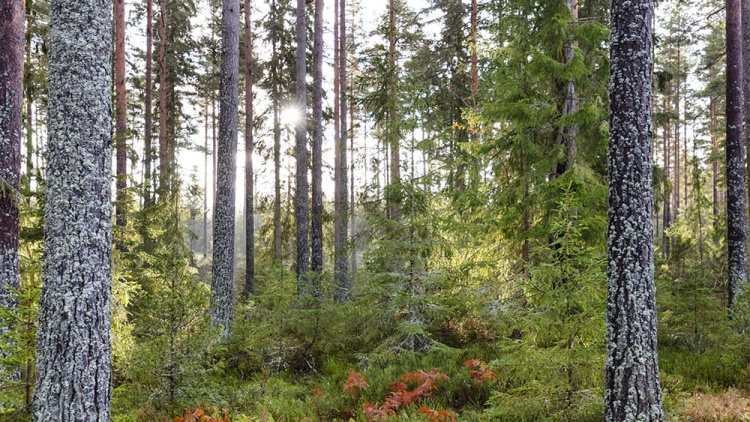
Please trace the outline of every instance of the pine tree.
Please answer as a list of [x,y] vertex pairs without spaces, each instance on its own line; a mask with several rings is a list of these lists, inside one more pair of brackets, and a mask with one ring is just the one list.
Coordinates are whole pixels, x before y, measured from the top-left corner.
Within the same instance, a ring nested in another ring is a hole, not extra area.
[[313,58],[313,75],[312,116],[313,122],[312,145],[312,202],[311,225],[311,270],[317,273],[321,273],[323,268],[323,215],[322,170],[322,152],[323,130],[322,86],[323,76],[322,66],[323,62],[323,22],[323,0],[315,0],[314,7],[314,35]]
[[239,0],[222,0],[222,50],[220,85],[220,106],[219,137],[217,157],[217,192],[214,219],[214,243],[212,289],[212,308],[214,324],[223,327],[222,335],[226,337],[231,333],[234,264],[235,184],[238,120],[239,32]]
[[337,288],[336,299],[340,302],[346,301],[348,297],[349,285],[348,263],[349,259],[348,248],[348,219],[347,158],[347,117],[346,113],[347,105],[346,93],[347,89],[346,12],[346,0],[340,0],[339,15],[339,64],[340,104],[339,108],[341,129],[337,152],[339,156],[337,161],[339,168],[337,183],[338,187],[336,201],[338,205],[334,223],[335,227],[335,236],[338,240],[334,251],[335,277]]
[[251,7],[250,0],[244,0],[245,18],[244,27],[245,55],[244,59],[245,71],[245,164],[246,168],[245,179],[246,195],[245,199],[246,249],[246,271],[244,291],[245,296],[255,293],[255,225],[254,202],[255,195],[254,188],[254,173],[252,156],[254,151],[253,114],[253,74],[252,69],[253,61],[252,56],[253,52]]
[[146,207],[152,203],[152,160],[153,156],[152,143],[152,112],[153,108],[152,103],[153,81],[153,55],[152,51],[153,47],[153,0],[146,0],[146,38],[145,71],[146,75],[145,80],[145,95],[144,138],[144,207]]
[[111,2],[102,0],[79,1],[53,0],[50,5],[49,134],[47,153],[45,218],[45,254],[37,342],[37,378],[33,402],[33,419],[40,421],[71,421],[84,419],[90,421],[110,421],[111,348],[110,344],[111,226],[111,196],[110,192],[111,158],[110,148],[111,136]]
[[[25,5],[21,0],[5,0],[0,3],[0,39],[4,40],[0,47],[0,86],[0,307],[11,309],[17,306],[18,300],[12,291],[19,289],[19,219],[21,148],[23,127],[22,114],[23,105],[24,39]],[[8,327],[0,319],[0,335],[4,334]],[[4,354],[0,351],[0,359],[5,358]]]
[[295,123],[296,159],[295,219],[296,223],[296,270],[301,294],[310,294],[308,277],[306,274],[310,268],[308,191],[307,126],[307,98],[306,65],[307,34],[306,21],[306,0],[297,0],[296,18],[296,105],[299,117]]
[[728,308],[732,307],[738,295],[742,293],[747,277],[747,271],[745,205],[745,185],[742,126],[742,91],[743,87],[742,50],[742,15],[741,2],[737,0],[726,0],[726,41],[727,45],[726,74],[726,172],[727,194],[728,264]]
[[168,91],[167,80],[167,13],[167,0],[160,0],[160,10],[158,27],[159,41],[159,98],[158,102],[159,118],[159,190],[160,200],[163,201],[169,190],[169,179],[171,174],[170,165],[170,143],[168,137],[167,123],[168,117],[167,95]]
[[652,0],[640,0],[633,3],[613,2],[611,7],[610,94],[610,141],[608,155],[609,173],[608,288],[606,320],[607,324],[607,358],[605,368],[605,420],[609,422],[663,421],[656,341],[656,314],[653,255],[653,225],[652,166],[651,143],[652,61],[651,57],[653,5]]
[[[126,223],[126,203],[127,197],[126,193],[127,183],[127,106],[125,66],[126,60],[125,46],[126,32],[124,0],[114,0],[115,54],[115,70],[116,107],[115,114],[116,121],[115,132],[116,170],[116,197],[117,201],[116,210],[116,224],[122,231]],[[119,238],[118,243],[123,241]]]

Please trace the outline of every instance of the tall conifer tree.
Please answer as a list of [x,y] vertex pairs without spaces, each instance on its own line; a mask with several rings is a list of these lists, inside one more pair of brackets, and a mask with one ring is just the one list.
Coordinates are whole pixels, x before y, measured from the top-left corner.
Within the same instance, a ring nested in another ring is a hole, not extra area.
[[222,335],[226,337],[231,333],[232,313],[232,301],[234,266],[235,200],[236,159],[238,128],[238,86],[239,64],[239,0],[222,0],[222,47],[220,77],[220,101],[219,134],[217,157],[217,172],[214,223],[214,244],[212,286],[213,314],[214,324],[222,326]]
[[111,2],[107,0],[53,0],[50,5],[49,62],[49,136],[47,150],[43,283],[40,301],[37,341],[37,376],[33,402],[33,419],[37,421],[85,421],[107,422],[110,418],[111,370],[110,318],[111,282],[111,123]]
[[607,422],[660,422],[665,419],[661,401],[656,338],[656,314],[653,251],[653,211],[651,138],[653,129],[651,117],[652,97],[652,32],[653,0],[640,0],[633,2],[611,2],[610,67],[610,139],[608,155],[609,173],[608,284],[606,320],[607,326],[607,349],[605,389],[605,418]]

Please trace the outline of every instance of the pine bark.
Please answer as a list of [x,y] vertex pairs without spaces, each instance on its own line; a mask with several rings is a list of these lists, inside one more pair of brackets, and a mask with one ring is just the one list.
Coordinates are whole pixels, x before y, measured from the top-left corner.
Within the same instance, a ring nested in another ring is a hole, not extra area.
[[[744,133],[744,145],[746,156],[747,174],[750,175],[750,130],[747,129],[750,128],[750,2],[744,0],[741,5],[742,21],[741,25],[742,29],[742,40],[743,94],[743,121],[746,129]],[[750,199],[750,185],[747,186],[749,190],[746,199]],[[745,223],[750,224],[750,219]]]
[[306,0],[297,0],[296,17],[296,101],[299,118],[295,125],[296,164],[295,216],[296,226],[296,254],[298,289],[299,294],[311,294],[308,274],[310,267],[308,188],[307,118],[306,49],[307,45],[306,22]]
[[681,51],[679,42],[678,40],[677,49],[677,67],[675,73],[676,88],[675,91],[675,115],[674,146],[674,181],[673,208],[674,218],[676,219],[679,214],[680,206],[681,165],[680,152],[680,87],[681,89],[680,77]]
[[245,56],[244,60],[245,70],[245,162],[246,169],[245,174],[245,187],[246,191],[245,202],[246,246],[246,271],[244,293],[246,297],[255,293],[255,234],[254,196],[254,183],[253,154],[254,150],[253,115],[253,89],[252,56],[253,49],[251,7],[250,0],[244,0],[245,18]]
[[222,32],[221,49],[219,131],[217,158],[217,189],[215,205],[214,222],[213,272],[212,277],[212,314],[214,325],[222,327],[222,337],[228,337],[231,332],[233,280],[234,270],[235,199],[236,159],[238,131],[238,89],[239,67],[239,0],[222,0]]
[[478,27],[478,11],[477,0],[471,0],[470,25],[471,23],[471,36],[470,40],[471,48],[470,54],[471,72],[471,77],[470,86],[472,103],[476,105],[476,97],[478,93],[478,58],[477,49]]
[[355,159],[354,140],[355,136],[354,111],[354,100],[353,83],[349,83],[349,88],[350,108],[349,106],[350,120],[350,130],[349,134],[350,148],[350,188],[349,217],[350,240],[351,244],[350,245],[351,262],[350,271],[353,278],[357,271],[357,253],[355,241],[356,237],[355,216]]
[[[342,240],[337,217],[340,213],[340,204],[339,200],[341,187],[340,184],[341,175],[340,152],[340,132],[341,128],[340,121],[341,112],[340,107],[340,45],[339,14],[340,0],[334,0],[334,59],[333,63],[334,77],[334,108],[333,112],[334,116],[334,251],[339,251]],[[334,259],[334,268],[335,266],[335,257]]]
[[[323,71],[322,70],[324,45],[323,40],[323,14],[324,4],[323,0],[315,0],[314,7],[314,34],[313,57],[313,92],[312,101],[313,117],[312,152],[312,204],[311,227],[311,270],[317,273],[321,273],[323,268],[323,212],[322,173],[322,147],[323,133],[322,92]],[[316,295],[319,292],[316,285]]]
[[54,0],[50,3],[48,136],[44,223],[44,255],[37,340],[37,377],[33,400],[33,421],[110,421],[111,359],[110,329],[111,277],[111,125],[111,2],[107,0]]
[[727,51],[726,86],[726,168],[727,198],[728,256],[728,305],[730,309],[739,295],[743,291],[747,276],[745,204],[745,188],[742,119],[743,83],[742,29],[741,0],[726,0],[726,29]]
[[[17,307],[18,300],[11,290],[19,288],[19,218],[21,151],[23,132],[23,110],[24,36],[25,6],[23,0],[0,0],[0,7],[0,46],[0,121],[0,307],[10,308]],[[0,353],[0,358],[6,357]]]
[[341,128],[339,142],[339,187],[336,200],[339,204],[335,223],[339,238],[338,248],[334,251],[335,267],[334,275],[337,288],[336,301],[343,302],[348,299],[349,285],[348,262],[349,258],[348,249],[348,226],[347,151],[347,118],[346,111],[347,107],[346,98],[347,76],[346,53],[346,0],[340,0],[339,15],[339,60],[340,122]]
[[116,123],[115,127],[116,171],[116,225],[123,229],[126,223],[126,218],[127,158],[127,109],[125,55],[125,35],[126,31],[125,16],[125,7],[124,0],[114,0],[115,41],[115,57]]
[[152,159],[153,155],[152,146],[152,106],[153,76],[153,58],[152,54],[153,42],[152,36],[153,28],[153,0],[147,0],[146,13],[146,58],[145,99],[144,138],[144,203],[147,207],[152,201]]
[[[396,84],[395,76],[396,74],[396,19],[395,0],[389,0],[389,63],[394,79],[390,81],[389,94],[389,119],[388,128],[390,152],[391,157],[390,164],[390,185],[396,186],[400,186],[400,137],[398,127],[398,123],[399,117],[397,109]],[[389,200],[389,212],[392,221],[399,223],[401,222],[401,211],[398,204],[394,200]]]
[[[276,262],[281,263],[283,256],[282,251],[281,203],[281,181],[280,177],[281,157],[281,138],[280,115],[279,66],[280,60],[278,55],[279,29],[271,34],[272,52],[271,81],[272,88],[273,116],[273,128],[274,146],[273,150],[274,162],[274,174],[275,178],[274,185],[274,209],[273,213],[274,235],[274,258]],[[272,0],[272,10],[277,10],[276,0]],[[276,15],[274,19],[280,19]]]
[[169,145],[167,126],[167,93],[168,89],[167,85],[166,38],[166,8],[167,0],[160,0],[160,7],[159,34],[159,122],[159,189],[160,199],[164,199],[168,196],[169,184],[171,169]]
[[611,2],[611,60],[609,88],[610,96],[609,187],[608,268],[608,289],[606,319],[607,333],[607,355],[605,369],[605,419],[609,422],[664,421],[658,369],[653,251],[653,206],[651,149],[653,128],[651,117],[652,91],[652,30],[653,0],[637,0],[630,2]]

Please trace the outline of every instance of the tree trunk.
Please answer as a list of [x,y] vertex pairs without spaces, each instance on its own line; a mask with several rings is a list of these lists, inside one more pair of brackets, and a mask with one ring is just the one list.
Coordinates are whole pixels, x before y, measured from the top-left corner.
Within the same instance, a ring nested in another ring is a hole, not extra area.
[[680,75],[681,55],[680,42],[678,39],[677,50],[677,67],[675,73],[676,88],[675,91],[675,114],[674,149],[674,192],[673,199],[674,203],[673,210],[675,218],[678,216],[680,207],[681,164],[680,153],[680,93],[681,86]]
[[54,0],[50,3],[48,138],[45,194],[43,283],[40,298],[37,340],[37,377],[33,400],[33,421],[110,421],[111,366],[110,320],[111,284],[111,108],[111,2],[107,0]]
[[[19,218],[21,151],[23,131],[23,87],[24,67],[23,63],[25,8],[23,0],[0,0],[0,37],[3,41],[0,45],[0,117],[0,307],[15,308],[18,304],[18,299],[11,289],[19,289]],[[0,331],[0,336],[6,332],[8,327],[2,327]],[[4,354],[0,352],[0,359],[5,358]]]
[[203,232],[202,247],[204,259],[207,257],[208,249],[208,174],[208,162],[209,152],[208,148],[209,142],[209,134],[208,130],[209,124],[209,120],[208,107],[209,99],[206,98],[204,119],[204,188],[203,197],[204,201],[203,206]]
[[[114,5],[115,39],[115,59],[116,117],[115,137],[116,149],[116,223],[120,230],[119,237],[123,236],[122,231],[126,223],[126,216],[127,160],[127,109],[125,55],[125,34],[126,30],[125,17],[125,7],[124,0],[115,0]],[[122,243],[121,237],[117,242]]]
[[471,70],[471,79],[470,84],[472,104],[476,105],[476,97],[478,93],[478,58],[477,49],[478,27],[478,13],[477,0],[471,0],[471,13],[470,18],[471,30],[470,45],[471,49],[470,54]]
[[[671,244],[667,231],[671,225],[671,219],[672,215],[671,208],[671,191],[669,191],[664,202],[662,229],[662,236],[663,258],[665,259],[669,257]],[[670,179],[671,135],[670,124],[668,120],[664,128],[663,150],[664,148],[664,162],[665,176],[668,181]],[[667,110],[670,103],[667,95],[665,95],[663,99],[663,109]],[[669,114],[668,110],[667,115]]]
[[159,58],[159,162],[159,188],[160,200],[164,200],[168,195],[171,168],[168,137],[167,133],[167,101],[166,60],[166,6],[167,0],[161,0],[160,5],[159,38],[160,45]]
[[349,89],[350,105],[349,109],[350,117],[350,127],[351,127],[349,136],[350,140],[350,204],[350,239],[351,245],[350,249],[351,257],[351,272],[353,278],[355,276],[357,269],[357,253],[355,239],[356,232],[355,221],[355,157],[354,140],[355,136],[354,111],[354,100],[353,83],[349,83]]
[[234,264],[235,206],[236,159],[238,130],[238,89],[239,67],[239,0],[222,0],[222,27],[220,85],[219,135],[217,157],[217,194],[215,203],[212,290],[212,315],[214,324],[222,327],[222,337],[228,337],[231,332]]
[[347,66],[346,59],[347,55],[346,48],[346,0],[340,0],[339,15],[339,49],[340,117],[339,160],[340,171],[339,176],[339,187],[337,200],[339,204],[335,222],[340,238],[337,250],[335,250],[335,280],[337,285],[336,300],[342,302],[347,300],[349,287],[348,264],[348,220],[347,157],[347,119],[346,110]]
[[[389,135],[389,143],[391,156],[390,165],[390,180],[389,184],[398,187],[400,183],[400,137],[398,127],[398,121],[399,117],[396,105],[397,101],[396,92],[396,88],[397,80],[390,81],[389,94],[389,120],[387,132]],[[396,21],[395,0],[389,0],[389,64],[393,75],[396,75]],[[389,211],[391,219],[397,223],[401,222],[401,212],[398,204],[391,200],[389,202]]]
[[[313,106],[312,167],[312,208],[311,231],[311,270],[317,273],[321,273],[323,268],[323,213],[322,174],[322,140],[323,136],[322,87],[323,74],[322,67],[324,46],[323,41],[324,24],[323,14],[324,4],[323,0],[315,0],[314,7],[314,35],[313,58],[313,94],[312,98]],[[318,280],[314,280],[316,284],[314,294],[318,295]]]
[[245,56],[244,60],[245,68],[245,162],[246,169],[245,174],[245,186],[246,190],[245,203],[246,245],[246,273],[244,291],[245,297],[255,293],[255,264],[254,253],[255,249],[254,234],[254,178],[253,159],[254,143],[253,135],[253,89],[252,56],[253,51],[251,9],[250,0],[244,0],[245,16]]
[[[277,45],[279,34],[275,32],[272,35],[272,61],[274,64],[271,68],[271,77],[273,109],[273,127],[274,147],[273,151],[274,159],[275,190],[273,218],[274,224],[274,257],[277,263],[281,263],[283,257],[282,252],[281,202],[280,159],[281,161],[281,132],[279,116],[280,112],[280,100],[278,66],[279,61]],[[276,1],[272,0],[272,10],[276,10]]]
[[[746,1],[742,1],[741,9],[742,17],[742,41],[743,91],[743,121],[745,126],[744,141],[744,148],[746,149],[747,171],[750,176],[750,83],[750,2]],[[750,190],[745,198],[750,201]],[[750,226],[750,218],[746,223]],[[747,188],[750,189],[750,184]]]
[[152,158],[153,154],[152,147],[152,95],[153,83],[152,78],[153,74],[152,65],[152,48],[153,44],[152,35],[152,29],[153,0],[147,0],[146,19],[146,60],[145,103],[144,142],[144,184],[144,206],[150,205],[152,200],[151,188],[152,182]]
[[726,28],[727,50],[726,85],[726,159],[728,254],[728,305],[731,309],[737,296],[742,293],[746,282],[747,272],[745,208],[745,189],[742,120],[743,81],[742,32],[741,0],[726,0]]
[[299,115],[295,128],[296,158],[295,218],[296,224],[296,254],[298,289],[299,294],[311,294],[308,273],[310,268],[309,225],[308,190],[307,118],[306,49],[307,45],[306,22],[306,0],[297,0],[296,17],[296,95],[297,111]]
[[658,369],[653,251],[653,203],[651,147],[652,59],[651,55],[653,0],[637,0],[630,3],[612,1],[611,12],[610,108],[609,179],[608,279],[607,313],[607,349],[605,391],[605,418],[607,422],[660,422],[664,420]]
[[[333,63],[334,77],[334,113],[334,211],[334,251],[339,251],[342,238],[337,218],[340,213],[340,204],[339,200],[341,187],[340,184],[341,175],[340,152],[340,132],[341,128],[340,121],[341,112],[340,107],[340,45],[339,14],[340,0],[334,0],[334,59]],[[334,258],[334,268],[336,266]]]

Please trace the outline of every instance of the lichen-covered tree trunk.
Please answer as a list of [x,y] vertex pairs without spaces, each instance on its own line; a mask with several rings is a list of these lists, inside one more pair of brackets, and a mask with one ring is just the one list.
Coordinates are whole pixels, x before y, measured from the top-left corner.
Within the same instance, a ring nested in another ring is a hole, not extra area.
[[674,217],[675,220],[679,214],[680,206],[681,162],[680,155],[680,90],[681,86],[680,75],[681,54],[680,53],[680,44],[678,39],[677,46],[677,58],[675,74],[675,80],[676,84],[675,93],[675,107],[674,150],[674,181],[673,204],[672,208]]
[[151,190],[152,188],[152,138],[152,105],[153,77],[152,62],[153,58],[152,54],[153,42],[152,36],[153,4],[153,0],[147,0],[146,11],[146,56],[145,99],[144,136],[144,205],[150,205],[152,200]]
[[214,218],[214,238],[212,284],[212,315],[214,324],[222,327],[222,336],[226,337],[231,333],[232,313],[232,301],[234,266],[234,237],[236,158],[238,130],[238,86],[239,64],[239,0],[222,0],[222,41],[220,79],[220,94],[219,131],[217,158],[217,188]]
[[737,296],[742,293],[746,281],[747,273],[745,206],[745,188],[742,119],[743,83],[742,29],[741,0],[726,0],[726,34],[727,46],[726,89],[726,160],[728,255],[728,305],[731,309]]
[[[317,273],[321,273],[323,268],[323,210],[322,177],[322,141],[323,137],[322,86],[323,74],[322,70],[323,54],[323,7],[323,0],[315,0],[314,7],[313,75],[313,86],[312,107],[313,117],[312,152],[312,204],[311,227],[311,270]],[[316,285],[315,294],[319,293]]]
[[[750,128],[750,1],[743,1],[741,6],[742,20],[742,47],[743,87],[743,120],[745,127],[744,138],[745,136],[744,144],[747,169],[750,173],[750,130],[747,129]],[[745,200],[750,199],[750,185],[747,186],[749,190]],[[748,219],[747,224],[750,225],[750,219]]]
[[[388,143],[389,142],[391,158],[390,163],[390,180],[389,184],[399,186],[401,177],[400,150],[400,135],[398,125],[399,115],[397,109],[396,80],[391,80],[389,84],[388,102],[389,104],[389,119],[387,131],[389,135]],[[392,75],[396,75],[396,19],[395,0],[389,0],[389,65],[391,69]],[[401,211],[397,202],[391,199],[388,202],[390,217],[393,222],[401,223]],[[400,267],[399,263],[396,267]]]
[[309,225],[308,190],[308,182],[307,173],[308,169],[307,138],[307,115],[306,50],[307,45],[306,22],[306,0],[297,0],[296,17],[296,100],[299,118],[295,125],[296,157],[296,179],[295,202],[296,238],[296,254],[298,289],[299,294],[311,294],[308,274],[310,268]]
[[[340,212],[339,206],[340,186],[341,173],[340,156],[340,129],[341,131],[340,118],[341,113],[340,106],[340,73],[339,69],[340,65],[340,43],[339,14],[340,0],[334,0],[334,28],[333,32],[334,52],[333,66],[334,76],[334,96],[333,100],[334,104],[333,110],[334,118],[334,251],[339,251],[342,238],[337,218]],[[336,263],[334,258],[334,272]]]
[[605,419],[609,422],[659,422],[664,420],[658,369],[653,251],[653,207],[651,146],[653,129],[651,116],[653,63],[651,54],[653,5],[652,0],[635,0],[628,2],[611,2],[611,61],[609,86],[610,98],[610,136],[608,156],[609,172],[608,249],[608,287],[606,321],[607,355],[605,369]]
[[339,187],[336,200],[339,205],[335,223],[340,239],[334,255],[336,289],[336,300],[340,302],[346,301],[348,297],[349,284],[348,263],[349,258],[348,249],[348,227],[347,150],[347,140],[346,89],[347,85],[346,44],[346,0],[340,0],[339,15],[339,62],[340,104],[339,109],[341,130],[339,131],[340,137],[338,146],[339,150],[339,165],[340,169],[338,183]]
[[44,223],[44,255],[37,340],[37,377],[33,400],[33,420],[38,421],[108,421],[110,416],[111,347],[110,343],[111,233],[111,66],[111,2],[106,0],[54,0],[50,3],[48,135]]
[[160,0],[160,7],[159,34],[159,128],[159,190],[160,200],[165,200],[168,196],[170,173],[170,167],[169,156],[170,158],[167,124],[167,94],[168,90],[167,83],[166,38],[166,16],[167,0]]
[[245,68],[245,162],[246,169],[245,174],[245,186],[246,192],[245,203],[246,241],[246,271],[244,291],[244,295],[247,296],[255,293],[255,266],[254,193],[254,173],[252,156],[254,151],[253,128],[253,90],[252,57],[253,45],[252,41],[251,8],[250,0],[244,0],[245,18],[245,56],[244,60]]
[[116,106],[115,144],[116,152],[116,197],[117,201],[116,210],[116,222],[119,227],[124,227],[126,223],[125,206],[127,182],[127,109],[125,55],[125,33],[126,29],[125,18],[125,7],[124,0],[115,0],[114,5],[115,37],[115,72]]
[[0,45],[0,261],[0,307],[16,307],[17,299],[10,289],[17,289],[19,281],[19,199],[22,131],[23,87],[23,68],[25,7],[23,0],[0,0]]

